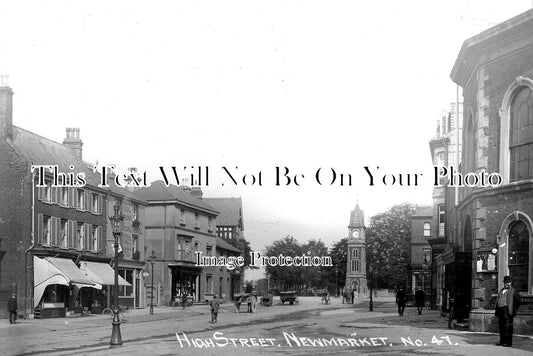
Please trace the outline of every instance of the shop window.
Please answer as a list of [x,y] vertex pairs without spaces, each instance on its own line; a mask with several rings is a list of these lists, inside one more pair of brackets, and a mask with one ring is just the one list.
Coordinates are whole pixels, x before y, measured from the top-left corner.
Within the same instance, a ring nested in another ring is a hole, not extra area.
[[508,261],[509,273],[513,280],[513,287],[519,291],[524,292],[528,291],[529,252],[529,232],[527,226],[521,221],[516,221],[510,226],[509,233]]
[[130,286],[119,286],[119,296],[122,297],[133,297],[133,284],[134,274],[132,269],[119,269],[119,275],[123,278],[129,283],[132,285]]

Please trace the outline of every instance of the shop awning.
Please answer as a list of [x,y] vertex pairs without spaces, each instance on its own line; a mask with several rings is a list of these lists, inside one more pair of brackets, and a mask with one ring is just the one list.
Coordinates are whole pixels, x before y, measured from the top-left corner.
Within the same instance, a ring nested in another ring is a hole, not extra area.
[[[86,275],[88,279],[95,283],[101,288],[102,285],[114,285],[114,270],[108,264],[102,263],[82,261],[80,265],[80,270]],[[118,276],[118,282],[119,286],[130,286],[132,285],[120,276]]]
[[69,281],[67,277],[58,269],[50,263],[44,259],[39,258],[34,256],[34,306],[37,306],[47,286],[52,284],[69,285]]
[[88,279],[80,269],[76,266],[72,260],[68,259],[47,257],[45,259],[66,275],[68,278],[70,283],[81,287],[93,286],[94,288],[95,283]]
[[80,287],[92,287],[96,285],[83,275],[83,274],[75,265],[72,260],[57,258],[39,258],[34,255],[34,306],[38,305],[47,286],[55,284],[65,285],[74,284]]

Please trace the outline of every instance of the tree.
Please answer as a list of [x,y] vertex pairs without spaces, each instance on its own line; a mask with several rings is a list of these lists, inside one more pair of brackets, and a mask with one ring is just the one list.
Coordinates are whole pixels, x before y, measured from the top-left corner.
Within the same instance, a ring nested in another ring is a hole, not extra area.
[[416,206],[410,203],[403,203],[392,207],[389,211],[378,214],[370,218],[370,223],[366,233],[366,239],[367,247],[366,251],[367,263],[367,275],[370,276],[370,266],[373,266],[373,272],[377,288],[395,288],[401,285],[405,287],[410,253],[411,217],[415,211]]
[[[266,273],[284,289],[299,289],[298,287],[302,282],[301,274],[302,272],[302,267],[296,266],[277,266],[265,265]],[[298,242],[294,237],[288,235],[284,238],[276,241],[266,247],[266,256],[277,256],[281,255],[294,257],[303,255],[302,248]]]
[[[334,244],[331,249],[329,255],[331,257],[333,266],[331,267],[323,267],[324,275],[327,280],[329,287],[328,289],[331,290],[338,288],[339,290],[343,288],[345,283],[346,277],[347,255],[347,248],[348,238],[344,238]],[[336,293],[339,291],[335,291],[335,295]]]
[[[328,282],[325,274],[323,268],[313,267],[303,267],[302,270],[302,279],[305,283],[308,288],[317,288],[321,289],[327,287]],[[305,244],[301,247],[303,253],[309,256],[328,256],[328,250],[324,242],[320,240],[316,240],[312,239]]]

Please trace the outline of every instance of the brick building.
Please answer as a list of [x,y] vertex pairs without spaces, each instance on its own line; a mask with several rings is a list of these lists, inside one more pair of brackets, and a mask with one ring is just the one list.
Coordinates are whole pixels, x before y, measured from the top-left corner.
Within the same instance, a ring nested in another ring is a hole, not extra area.
[[154,298],[156,304],[163,305],[170,305],[185,292],[196,302],[201,302],[211,298],[213,294],[217,294],[221,299],[229,300],[239,291],[242,278],[241,274],[223,267],[197,265],[196,252],[201,252],[203,256],[236,256],[241,255],[241,251],[224,240],[217,237],[216,218],[221,213],[202,199],[202,193],[200,188],[183,186],[179,187],[172,185],[167,186],[161,181],[155,181],[148,187],[136,190],[135,195],[148,202],[146,210],[146,228],[147,249],[150,254],[153,250],[156,257],[154,265],[154,290],[158,291]]
[[411,249],[410,254],[411,259],[408,271],[408,281],[407,290],[413,294],[419,288],[423,290],[429,299],[431,295],[431,286],[432,276],[431,272],[432,252],[429,242],[431,235],[431,224],[433,216],[433,206],[426,207],[417,207],[415,212],[411,217],[411,238],[410,245]]
[[[0,198],[2,206],[0,213],[0,266],[0,316],[6,313],[5,302],[11,292],[17,295],[19,312],[22,316],[49,317],[65,316],[67,312],[91,311],[96,313],[109,304],[110,292],[109,285],[113,283],[113,270],[109,265],[112,253],[107,237],[108,231],[108,216],[106,208],[111,196],[128,202],[132,198],[125,189],[114,188],[99,188],[99,178],[82,159],[82,144],[78,129],[67,129],[67,135],[63,143],[56,142],[13,125],[13,92],[5,80],[0,83]],[[32,165],[56,165],[59,172],[57,182],[54,181],[54,172],[47,169],[31,171]],[[125,288],[132,288],[132,284],[121,279],[120,284]],[[78,182],[76,176],[81,173],[85,174],[85,182]],[[144,305],[143,294],[138,294],[138,306]],[[139,229],[140,245],[144,245],[143,234]],[[140,199],[134,198],[136,204],[145,205]]]
[[463,121],[463,150],[459,171],[464,174],[472,172],[479,174],[496,172],[502,175],[503,183],[496,187],[466,187],[446,190],[446,221],[445,230],[446,248],[438,261],[442,285],[454,298],[462,301],[461,305],[471,308],[469,314],[471,330],[497,331],[497,322],[494,316],[495,296],[503,284],[503,276],[512,275],[514,287],[521,293],[523,302],[515,321],[515,333],[533,334],[531,304],[533,288],[533,92],[533,10],[529,10],[465,41],[451,72],[451,79],[463,89],[464,116]]

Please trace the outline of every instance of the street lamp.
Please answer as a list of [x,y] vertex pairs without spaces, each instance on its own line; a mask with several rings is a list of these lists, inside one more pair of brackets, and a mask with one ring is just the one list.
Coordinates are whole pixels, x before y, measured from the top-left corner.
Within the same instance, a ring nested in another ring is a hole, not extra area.
[[114,269],[115,267],[114,276],[114,302],[113,311],[112,332],[110,344],[110,348],[114,348],[122,345],[122,340],[121,336],[118,303],[118,259],[119,237],[121,235],[120,226],[124,218],[119,211],[119,205],[115,202],[114,209],[114,216],[109,217],[110,220],[113,226],[113,230],[112,233],[114,237]]
[[152,274],[151,279],[151,288],[150,307],[150,315],[153,315],[153,304],[154,284],[154,263],[156,258],[155,251],[152,251],[152,255],[149,257],[151,265],[151,270]]
[[370,296],[369,307],[369,311],[372,312],[373,310],[373,293],[372,289],[373,285],[373,266],[371,265],[369,266],[370,276]]

